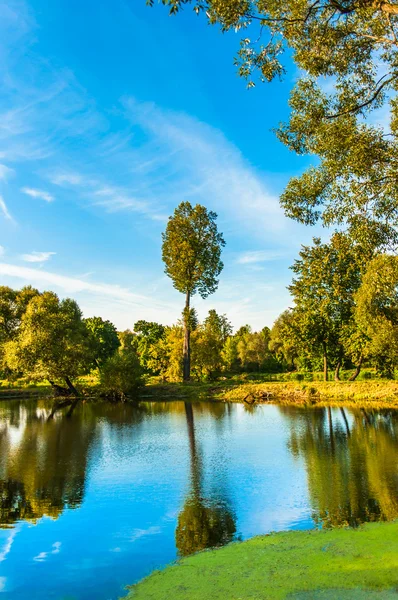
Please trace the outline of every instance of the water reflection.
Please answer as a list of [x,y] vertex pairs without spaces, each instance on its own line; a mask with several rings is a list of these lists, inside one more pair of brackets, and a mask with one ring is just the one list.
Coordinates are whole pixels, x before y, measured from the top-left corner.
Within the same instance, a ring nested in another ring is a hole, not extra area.
[[51,406],[38,403],[25,404],[18,402],[12,402],[9,407],[2,406],[0,432],[0,485],[1,493],[0,516],[0,527],[9,526],[21,519],[35,522],[45,515],[55,519],[60,515],[66,505],[70,507],[78,507],[83,500],[88,452],[92,440],[95,434],[95,419],[88,414],[83,418],[71,419],[73,405],[68,406],[64,414],[53,413]]
[[[180,555],[185,556],[201,550],[226,544],[232,540],[236,531],[234,515],[228,506],[227,498],[222,495],[223,490],[218,489],[217,497],[204,498],[203,489],[202,457],[198,449],[195,436],[194,415],[192,403],[184,403],[189,441],[190,461],[190,484],[189,491],[182,510],[179,514],[176,532],[176,545]],[[217,407],[218,417],[224,413],[218,410],[222,404],[212,406]]]
[[340,409],[339,413],[331,408],[308,410],[298,414],[288,409],[280,408],[289,420],[291,432],[288,444],[292,454],[305,460],[309,490],[315,523],[325,526],[356,526],[364,522],[382,520],[392,520],[398,517],[398,417],[395,411],[382,411],[350,410]]
[[84,403],[56,406],[43,400],[0,402],[0,577],[7,600],[60,600],[67,595],[78,600],[107,600],[122,596],[124,587],[172,561],[175,557],[272,530],[349,525],[355,526],[364,521],[398,519],[398,412],[325,408],[309,409],[268,405],[250,406],[200,402],[192,403],[176,402],[128,404]]

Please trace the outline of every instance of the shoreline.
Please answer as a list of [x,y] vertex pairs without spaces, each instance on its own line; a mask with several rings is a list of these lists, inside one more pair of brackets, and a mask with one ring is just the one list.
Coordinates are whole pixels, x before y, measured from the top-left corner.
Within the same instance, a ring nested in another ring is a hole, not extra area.
[[[398,409],[398,380],[371,380],[351,382],[346,381],[336,382],[322,382],[318,381],[308,382],[277,382],[257,381],[250,383],[226,380],[209,383],[196,382],[184,383],[149,383],[134,401],[214,401],[228,403],[242,403],[249,407],[265,403],[309,407],[340,406],[364,408],[387,408]],[[51,386],[43,386],[33,387],[0,387],[0,400],[7,400],[29,398],[53,398]],[[98,399],[95,386],[86,386],[82,381],[79,386],[83,389],[82,398],[87,400],[92,399]]]
[[325,530],[295,531],[281,532],[252,538],[242,542],[234,542],[222,548],[207,550],[179,560],[160,571],[155,571],[146,578],[131,587],[125,600],[167,600],[171,597],[175,600],[202,600],[209,598],[213,600],[281,600],[285,598],[301,600],[346,598],[352,600],[366,599],[383,600],[396,598],[398,582],[398,521],[388,523],[368,523],[357,529],[340,528]]
[[265,382],[241,383],[217,382],[212,384],[200,383],[178,384],[156,384],[148,385],[140,399],[144,401],[190,400],[217,401],[228,403],[243,403],[249,406],[266,403],[301,406],[347,406],[369,408],[393,408],[398,409],[398,381],[373,380],[369,381],[350,382],[346,381],[336,382]]

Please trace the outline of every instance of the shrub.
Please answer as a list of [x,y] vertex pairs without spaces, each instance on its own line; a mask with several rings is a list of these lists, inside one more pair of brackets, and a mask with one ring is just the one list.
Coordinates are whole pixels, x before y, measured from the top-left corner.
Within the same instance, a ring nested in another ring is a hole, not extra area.
[[124,399],[127,397],[135,397],[143,384],[142,371],[137,354],[132,349],[118,351],[106,361],[101,370],[100,375],[100,381],[101,387],[106,396],[115,399]]

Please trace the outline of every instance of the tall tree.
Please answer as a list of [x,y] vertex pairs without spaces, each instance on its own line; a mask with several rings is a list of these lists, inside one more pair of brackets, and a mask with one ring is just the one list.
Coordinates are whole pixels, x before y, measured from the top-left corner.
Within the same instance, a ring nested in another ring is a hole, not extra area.
[[[395,93],[398,87],[398,5],[392,0],[229,0],[159,0],[174,13],[187,4],[211,23],[219,25],[223,31],[241,31],[241,45],[235,61],[240,74],[252,87],[257,74],[263,82],[283,76],[286,67],[281,57],[286,50],[302,74],[293,90],[290,102],[291,116],[289,123],[280,127],[278,137],[290,148],[300,154],[317,155],[320,159],[318,165],[310,168],[302,175],[291,180],[281,200],[288,216],[305,223],[312,223],[321,220],[326,224],[348,224],[353,234],[364,242],[371,238],[379,243],[397,243],[398,205],[397,175],[398,167],[398,105]],[[374,125],[378,114],[371,114],[381,109],[390,131]],[[150,5],[155,1],[147,0]]]
[[183,319],[184,331],[183,358],[183,381],[188,381],[190,377],[190,330],[191,310],[190,305],[191,297],[197,292],[203,299],[216,291],[219,282],[218,277],[222,270],[221,251],[225,243],[222,234],[218,232],[216,222],[217,214],[198,204],[194,207],[188,202],[182,202],[175,210],[173,215],[169,219],[166,230],[162,235],[162,257],[165,264],[165,273],[172,279],[174,287],[186,297]]

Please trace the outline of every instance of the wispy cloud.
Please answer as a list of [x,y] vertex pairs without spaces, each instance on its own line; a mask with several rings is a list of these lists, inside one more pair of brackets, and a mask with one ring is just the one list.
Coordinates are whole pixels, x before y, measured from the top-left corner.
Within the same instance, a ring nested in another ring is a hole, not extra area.
[[161,306],[163,309],[165,305],[144,295],[135,294],[126,288],[116,285],[96,282],[92,282],[82,279],[61,275],[43,270],[4,263],[0,263],[0,275],[12,277],[24,280],[37,287],[48,286],[58,288],[69,294],[76,294],[82,292],[87,292],[101,296],[111,297],[116,301],[123,302],[132,305],[142,306],[146,307],[149,304],[155,308]]
[[50,174],[49,178],[52,183],[59,186],[69,185],[74,186],[83,185],[86,183],[83,176],[77,172],[65,171],[60,171],[58,170]]
[[17,527],[13,529],[12,529],[8,537],[7,538],[4,546],[0,553],[0,562],[2,562],[6,560],[7,556],[10,552],[15,538],[19,530]]
[[0,180],[2,181],[6,181],[10,176],[14,174],[14,170],[3,164],[0,164]]
[[155,535],[159,534],[161,531],[161,527],[159,526],[151,526],[146,529],[135,529],[132,534],[130,540],[132,542],[136,541],[141,538],[144,537]]
[[6,220],[14,222],[14,220],[10,213],[6,204],[3,197],[0,194],[0,211],[3,215],[3,216]]
[[61,542],[55,542],[52,546],[52,550],[49,552],[41,552],[36,556],[32,559],[36,562],[45,562],[49,555],[54,555],[59,553],[60,551],[61,546]]
[[261,263],[265,262],[274,261],[284,257],[286,253],[270,250],[261,250],[259,251],[248,251],[243,253],[239,255],[236,261],[239,264],[250,264]]
[[249,229],[274,231],[284,226],[286,220],[280,207],[277,195],[271,192],[265,179],[250,164],[243,156],[237,147],[226,138],[222,132],[186,114],[163,109],[152,103],[140,103],[130,97],[123,100],[127,117],[136,127],[138,125],[146,136],[146,143],[142,145],[137,155],[130,158],[136,184],[135,197],[153,199],[167,206],[178,204],[183,199],[203,203],[215,209],[226,219],[235,218],[243,226]]
[[36,263],[42,263],[48,261],[51,257],[52,256],[56,254],[55,252],[41,252],[33,251],[32,253],[26,254],[21,255],[21,259],[27,262]]
[[54,200],[54,196],[49,193],[45,191],[33,188],[23,187],[25,188],[21,188],[21,191],[25,194],[33,198],[38,198],[50,203]]
[[5,248],[2,246],[0,246],[0,257],[4,255],[5,253]]

